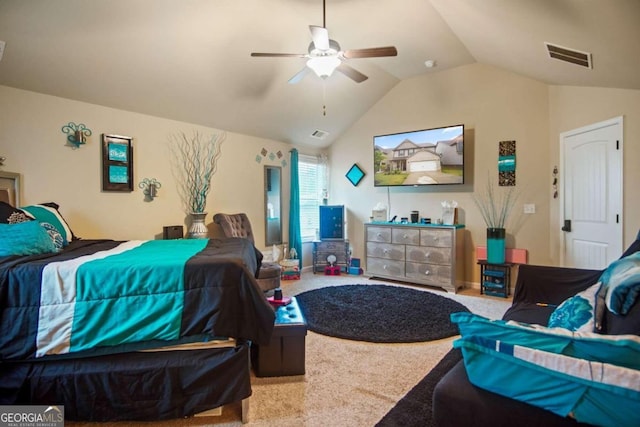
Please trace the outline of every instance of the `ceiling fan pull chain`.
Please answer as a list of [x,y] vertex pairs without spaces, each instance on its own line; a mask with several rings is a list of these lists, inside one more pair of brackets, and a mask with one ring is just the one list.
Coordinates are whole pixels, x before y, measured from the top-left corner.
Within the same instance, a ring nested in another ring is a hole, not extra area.
[[324,79],[322,83],[323,93],[323,116],[326,116],[326,87]]

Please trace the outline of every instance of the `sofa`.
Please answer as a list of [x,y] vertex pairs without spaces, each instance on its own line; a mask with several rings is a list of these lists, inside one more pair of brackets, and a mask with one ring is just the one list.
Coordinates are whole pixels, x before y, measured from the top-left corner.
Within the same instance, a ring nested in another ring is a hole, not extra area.
[[[441,427],[448,426],[564,426],[587,425],[579,423],[571,417],[563,417],[545,409],[489,391],[472,384],[465,366],[465,361],[461,360],[439,381],[434,390],[432,403],[434,424]],[[604,270],[592,270],[546,266],[520,265],[518,271],[512,305],[503,316],[503,320],[546,326],[555,309],[567,299],[594,286],[601,280]],[[598,332],[606,335],[640,335],[640,302],[636,301],[624,316],[614,314],[606,309],[603,313]],[[638,237],[624,253],[621,259],[634,254],[640,251],[640,232]],[[507,378],[507,387],[517,386]],[[489,372],[492,365],[487,365]],[[514,323],[497,321],[501,323]]]

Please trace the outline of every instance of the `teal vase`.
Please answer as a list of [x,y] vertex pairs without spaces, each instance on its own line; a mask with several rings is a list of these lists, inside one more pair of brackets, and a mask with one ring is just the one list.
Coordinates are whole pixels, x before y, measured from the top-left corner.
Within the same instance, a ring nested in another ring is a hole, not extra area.
[[504,228],[487,228],[487,262],[491,264],[505,264],[505,238],[506,234]]

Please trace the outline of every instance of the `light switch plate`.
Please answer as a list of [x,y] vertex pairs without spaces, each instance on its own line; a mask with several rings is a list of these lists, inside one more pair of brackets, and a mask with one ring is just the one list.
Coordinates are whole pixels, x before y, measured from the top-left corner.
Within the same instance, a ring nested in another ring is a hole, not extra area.
[[535,212],[535,204],[524,204],[524,213],[527,214],[534,214]]
[[2,58],[4,51],[6,43],[5,42],[0,40],[0,60],[2,60]]

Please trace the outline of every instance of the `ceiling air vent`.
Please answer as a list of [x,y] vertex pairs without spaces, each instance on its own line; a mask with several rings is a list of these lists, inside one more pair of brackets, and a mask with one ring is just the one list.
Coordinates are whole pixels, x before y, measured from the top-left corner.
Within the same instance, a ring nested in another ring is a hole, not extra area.
[[578,51],[574,49],[564,47],[545,42],[548,52],[550,57],[556,59],[571,63],[588,68],[592,69],[592,64],[591,53]]
[[311,137],[319,139],[324,139],[329,133],[325,131],[319,130],[315,130],[311,135]]

